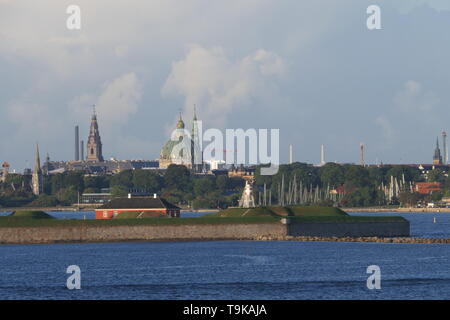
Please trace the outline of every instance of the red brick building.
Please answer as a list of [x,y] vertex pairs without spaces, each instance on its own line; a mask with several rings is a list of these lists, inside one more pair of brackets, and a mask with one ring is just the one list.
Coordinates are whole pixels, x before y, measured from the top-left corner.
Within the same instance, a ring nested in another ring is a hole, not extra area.
[[162,214],[169,217],[180,217],[180,208],[172,204],[163,198],[155,197],[130,197],[126,198],[115,198],[95,210],[96,215],[96,219],[111,219],[121,214],[132,212],[147,213]]
[[438,182],[416,182],[414,185],[414,192],[416,192],[420,194],[431,194],[434,192],[443,190],[442,189],[442,183]]

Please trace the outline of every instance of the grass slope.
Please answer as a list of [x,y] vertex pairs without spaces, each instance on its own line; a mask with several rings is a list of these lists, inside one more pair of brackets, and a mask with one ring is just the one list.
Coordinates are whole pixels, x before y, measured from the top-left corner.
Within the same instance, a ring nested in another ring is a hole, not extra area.
[[118,215],[113,219],[134,219],[139,218],[137,219],[146,218],[164,218],[168,217],[164,214],[160,212],[151,213],[138,211],[133,211],[129,212],[125,212]]
[[47,219],[19,219],[8,216],[6,217],[0,217],[0,227],[66,227],[87,226],[102,227],[125,226],[150,225],[190,225],[213,224],[244,224],[267,223],[275,223],[279,221],[279,219],[272,217],[213,217],[191,218],[154,218],[138,219],[134,218],[128,219],[110,219],[88,220],[69,220]]
[[28,210],[25,210],[21,211],[17,211],[12,213],[9,217],[14,218],[18,218],[37,219],[54,219],[52,216],[42,211],[34,211]]

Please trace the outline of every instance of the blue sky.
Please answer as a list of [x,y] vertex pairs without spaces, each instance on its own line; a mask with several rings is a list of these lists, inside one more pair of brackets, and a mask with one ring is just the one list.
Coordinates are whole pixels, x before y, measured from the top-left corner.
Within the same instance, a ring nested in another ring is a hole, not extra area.
[[[34,145],[38,140],[43,153],[48,152],[53,160],[71,160],[73,156],[73,134],[75,125],[79,124],[81,138],[87,139],[92,104],[96,103],[105,158],[134,159],[156,159],[181,110],[189,127],[194,103],[205,127],[230,128],[280,128],[281,161],[287,161],[289,144],[294,145],[294,161],[320,162],[320,145],[325,144],[327,161],[358,162],[360,141],[366,144],[366,163],[431,163],[436,138],[442,130],[450,131],[450,58],[450,3],[446,1],[374,1],[357,0],[327,1],[268,0],[186,0],[112,1],[95,0],[50,1],[0,0],[0,103],[2,123],[0,127],[0,161],[8,161],[12,167],[20,170],[33,163]],[[72,4],[80,5],[82,13],[82,28],[77,32],[66,28],[66,8]],[[366,7],[375,3],[381,7],[382,30],[369,31],[366,26]]]

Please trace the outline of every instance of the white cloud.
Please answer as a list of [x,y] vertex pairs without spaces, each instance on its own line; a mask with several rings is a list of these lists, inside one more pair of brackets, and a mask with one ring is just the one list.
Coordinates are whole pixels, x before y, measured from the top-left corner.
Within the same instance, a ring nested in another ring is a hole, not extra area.
[[374,119],[375,123],[380,127],[381,131],[381,135],[384,139],[384,143],[388,145],[389,146],[393,144],[394,143],[395,135],[394,129],[389,119],[384,116],[380,116]]
[[439,103],[439,99],[436,96],[432,91],[425,91],[420,83],[416,81],[410,80],[404,84],[403,88],[396,96],[394,100],[396,106],[398,110],[409,113],[416,113],[421,115],[419,116],[426,116],[430,114],[433,110],[435,106]]
[[173,63],[171,72],[162,89],[162,93],[166,95],[176,94],[181,95],[185,98],[184,106],[186,111],[190,114],[195,103],[200,110],[201,118],[215,124],[224,124],[227,114],[236,109],[247,106],[254,102],[260,101],[265,94],[267,89],[276,82],[277,78],[285,74],[285,63],[277,54],[261,49],[250,55],[234,61],[227,57],[223,48],[219,47],[208,49],[198,45],[192,45],[184,59]]
[[108,124],[113,125],[126,123],[130,115],[136,113],[138,109],[138,102],[140,101],[142,93],[142,87],[135,73],[129,73],[123,75],[104,85],[104,90],[97,100],[96,107],[99,112]]

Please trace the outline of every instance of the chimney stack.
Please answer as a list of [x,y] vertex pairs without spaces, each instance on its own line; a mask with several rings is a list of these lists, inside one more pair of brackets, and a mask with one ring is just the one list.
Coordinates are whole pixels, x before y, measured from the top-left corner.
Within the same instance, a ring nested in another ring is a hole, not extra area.
[[292,164],[293,162],[293,146],[291,145],[289,145],[289,164]]
[[77,124],[75,127],[75,154],[74,152],[75,157],[75,161],[79,161],[80,160],[79,153],[79,127]]
[[360,165],[364,167],[365,165],[364,153],[364,149],[365,147],[363,143],[360,143]]

